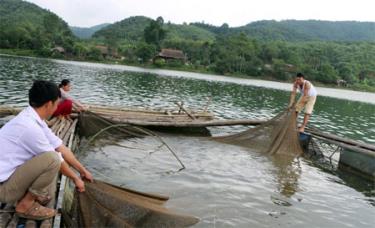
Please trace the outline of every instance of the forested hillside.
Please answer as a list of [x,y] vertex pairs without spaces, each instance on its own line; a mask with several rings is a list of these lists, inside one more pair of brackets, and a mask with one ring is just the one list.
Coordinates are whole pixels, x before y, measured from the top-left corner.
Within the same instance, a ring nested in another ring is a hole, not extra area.
[[216,34],[233,34],[244,33],[249,36],[256,39],[269,41],[271,40],[294,41],[375,41],[375,22],[369,22],[341,21],[334,22],[332,21],[306,20],[304,21],[292,20],[277,21],[271,20],[265,20],[250,23],[244,26],[229,28],[227,24],[220,26],[214,26],[202,23],[193,23],[194,25],[208,30]]
[[68,51],[72,50],[74,43],[74,36],[66,23],[55,14],[41,8],[34,4],[19,0],[0,0],[0,48],[17,48],[38,50],[39,53],[43,55],[48,53],[53,46],[62,46]]
[[[136,16],[127,18],[121,21],[108,26],[96,32],[93,36],[95,38],[103,38],[109,40],[119,40],[132,42],[137,41],[142,41],[144,33],[144,29],[149,25],[152,19],[146,17],[140,16]],[[169,23],[165,23],[164,28],[166,31],[166,40],[190,40],[213,41],[216,35],[206,30],[196,26],[186,24],[180,25]]]

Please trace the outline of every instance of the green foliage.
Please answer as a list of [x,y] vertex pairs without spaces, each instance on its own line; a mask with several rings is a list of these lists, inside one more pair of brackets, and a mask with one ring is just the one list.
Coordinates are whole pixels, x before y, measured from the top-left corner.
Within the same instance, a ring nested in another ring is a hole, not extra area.
[[[133,44],[144,40],[144,31],[150,24],[153,20],[149,18],[141,16],[127,18],[119,22],[109,25],[102,29],[94,33],[93,38],[103,40],[109,39],[113,39],[120,40],[122,43]],[[184,41],[188,40],[199,41],[213,41],[215,38],[215,34],[205,29],[198,26],[185,24],[181,25],[174,24],[167,22],[169,23],[163,23],[163,28],[165,31],[165,41]]]
[[88,52],[87,55],[87,59],[97,61],[99,61],[103,59],[101,53],[102,52],[98,49],[94,47],[91,47]]
[[157,58],[156,60],[155,58],[154,64],[155,66],[161,68],[165,66],[166,64],[165,60],[161,58]]
[[54,47],[55,45],[64,47],[67,51],[71,51],[74,40],[74,38],[66,23],[57,16],[49,11],[42,9],[34,4],[19,0],[0,0],[0,48],[16,48],[37,50],[44,55],[49,54],[45,50]]
[[160,47],[160,45],[161,41],[165,38],[166,32],[163,28],[164,21],[162,17],[158,17],[157,20],[152,20],[149,24],[144,30],[144,39],[146,43],[155,45],[156,47]]
[[258,56],[260,52],[259,45],[257,41],[251,39],[242,33],[242,34],[230,36],[219,37],[212,47],[212,52],[213,60],[215,63],[214,69],[219,73],[225,74],[228,73],[236,73],[245,74],[251,72],[253,72],[262,65],[260,60]]
[[226,23],[219,27],[203,23],[199,23],[200,22],[196,23],[190,23],[191,26],[195,26],[203,29],[217,35],[226,35],[230,33],[231,32],[228,24]]
[[273,60],[273,64],[274,72],[273,70],[274,76],[275,78],[279,80],[285,81],[289,79],[290,77],[289,73],[285,70],[286,63],[281,59],[275,59]]
[[174,24],[165,24],[164,26],[167,32],[167,34],[166,39],[172,41],[182,41],[186,40],[191,41],[214,41],[215,37],[215,35],[211,32],[194,25],[190,24],[191,25],[184,24],[180,25]]
[[132,42],[141,40],[143,37],[144,30],[148,24],[149,24],[152,19],[146,17],[140,16],[136,16],[134,17],[130,17],[119,22],[117,22],[111,25],[106,26],[106,27],[94,33],[93,36],[94,38],[107,39],[112,39],[123,40],[128,42]]
[[335,84],[338,78],[337,72],[336,71],[333,66],[328,63],[326,63],[319,67],[318,72],[316,79],[318,81],[329,84]]
[[184,65],[182,61],[180,60],[169,60],[166,62],[166,66],[175,68],[180,67],[182,67]]
[[137,46],[136,53],[137,57],[141,59],[142,63],[146,63],[155,56],[156,52],[156,48],[155,45],[151,44],[149,44],[142,42]]
[[268,21],[259,21],[251,23],[245,26],[238,27],[233,29],[233,32],[243,32],[252,37],[263,40],[305,41],[323,40],[326,41],[375,41],[375,23],[371,22],[357,22],[351,21],[337,22],[314,20],[301,21],[295,20],[286,20],[278,22],[273,20]]

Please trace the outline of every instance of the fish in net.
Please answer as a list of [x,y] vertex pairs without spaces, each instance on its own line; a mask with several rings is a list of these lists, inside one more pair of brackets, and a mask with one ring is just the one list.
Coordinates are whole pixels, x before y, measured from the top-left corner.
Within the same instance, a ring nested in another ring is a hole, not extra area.
[[273,155],[277,154],[284,155],[290,155],[297,156],[302,154],[303,150],[299,141],[297,127],[297,114],[293,108],[288,108],[268,121],[256,127],[246,130],[242,132],[226,136],[213,137],[213,139],[222,142],[237,145],[248,147],[258,152]]

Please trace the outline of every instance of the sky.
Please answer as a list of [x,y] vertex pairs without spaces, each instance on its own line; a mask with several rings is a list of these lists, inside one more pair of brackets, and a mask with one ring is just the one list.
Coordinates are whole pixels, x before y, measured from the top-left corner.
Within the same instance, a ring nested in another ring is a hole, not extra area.
[[146,16],[155,19],[159,16],[162,16],[165,22],[169,22],[180,24],[194,22],[203,22],[219,26],[227,22],[231,27],[242,26],[254,21],[265,20],[283,20],[290,19],[303,20],[312,19],[336,21],[368,21],[375,22],[375,0],[183,0],[185,1],[177,0],[26,0],[53,12],[62,18],[71,26],[88,27],[104,23],[112,23],[126,18],[132,16]]

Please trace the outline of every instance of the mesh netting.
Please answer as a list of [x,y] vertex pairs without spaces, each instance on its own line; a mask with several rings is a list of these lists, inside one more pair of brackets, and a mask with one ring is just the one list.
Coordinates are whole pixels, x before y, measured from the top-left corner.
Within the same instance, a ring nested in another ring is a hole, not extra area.
[[[184,227],[192,225],[200,220],[194,217],[176,214],[167,209],[163,205],[168,199],[167,197],[138,192],[133,190],[116,186],[97,180],[93,183],[85,183],[86,191],[83,193],[73,192],[74,185],[70,182],[66,187],[66,191],[64,197],[66,201],[64,207],[64,217],[68,227]],[[141,137],[153,133],[145,129],[125,124],[118,123],[102,117],[92,112],[85,112],[80,114],[79,129],[80,135],[87,138],[86,144],[80,146],[81,150],[78,152],[83,152],[87,145],[96,137],[103,134],[109,134],[120,138],[129,137]]]
[[141,137],[146,134],[140,128],[127,124],[120,124],[116,122],[102,117],[92,112],[87,112],[80,113],[79,118],[79,133],[81,137],[91,137],[99,133],[105,134],[113,136],[126,137]]
[[215,140],[222,142],[248,147],[256,151],[272,155],[276,154],[295,155],[299,155],[303,153],[303,149],[301,147],[298,136],[297,125],[297,116],[295,110],[291,109],[287,109],[274,117],[270,120],[258,126],[239,133],[227,136],[214,137]]
[[163,205],[168,199],[167,197],[138,192],[130,189],[123,188],[99,181],[93,183],[86,183],[86,191],[83,193],[76,193],[72,205],[71,212],[74,216],[70,221],[69,226],[76,227],[184,227],[192,225],[200,221],[194,217],[176,214],[166,209]]

